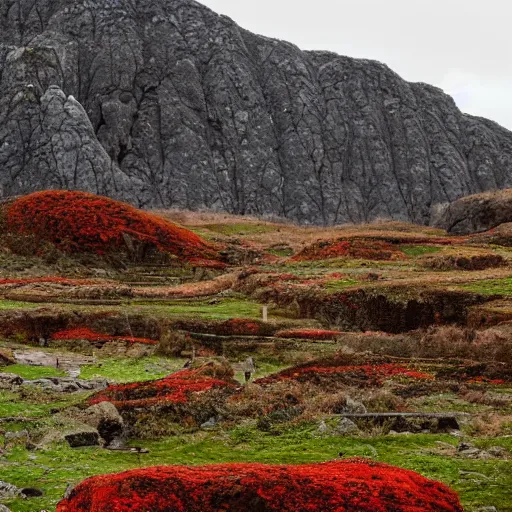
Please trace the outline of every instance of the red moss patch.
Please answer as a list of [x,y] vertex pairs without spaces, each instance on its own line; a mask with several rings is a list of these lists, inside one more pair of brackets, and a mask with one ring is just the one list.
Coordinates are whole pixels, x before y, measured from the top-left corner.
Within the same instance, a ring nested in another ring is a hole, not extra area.
[[181,512],[245,512],[249,511],[276,512],[308,512],[312,511],[351,512],[462,512],[462,506],[456,493],[443,484],[425,478],[415,472],[379,463],[355,459],[320,464],[298,465],[267,465],[250,463],[224,464],[198,467],[168,466],[138,469],[116,474],[98,476],[87,479],[72,490],[69,498],[62,500],[57,507],[57,512],[162,512],[166,511]]
[[325,330],[315,329],[292,329],[279,331],[274,336],[281,338],[297,338],[317,340],[331,340],[342,334],[340,331]]
[[57,332],[52,335],[52,340],[85,340],[97,343],[104,343],[112,341],[123,341],[131,343],[135,343],[150,344],[154,345],[158,344],[158,341],[146,338],[142,338],[122,336],[113,336],[99,333],[87,328],[74,328],[76,329],[65,330]]
[[435,379],[433,375],[407,368],[406,366],[394,363],[384,363],[380,364],[351,365],[335,366],[325,366],[313,365],[302,367],[293,367],[255,381],[258,384],[263,385],[285,380],[296,380],[302,382],[321,382],[327,379],[332,380],[333,378],[337,380],[344,381],[357,382],[361,385],[378,386],[382,385],[384,380],[394,377],[405,377],[415,379],[421,379],[430,380]]
[[294,261],[300,261],[319,260],[345,257],[355,259],[378,260],[398,260],[405,259],[405,254],[396,246],[386,240],[360,239],[348,239],[326,240],[317,242],[305,248],[291,259]]
[[204,375],[200,368],[192,370],[181,370],[162,379],[145,382],[139,382],[122,385],[113,385],[91,397],[88,402],[92,405],[104,401],[112,402],[118,409],[124,410],[142,407],[147,407],[167,405],[173,405],[187,403],[191,397],[214,389],[233,387],[231,383]]
[[6,208],[6,227],[11,233],[34,235],[57,246],[61,250],[70,253],[90,252],[98,254],[127,250],[130,240],[177,256],[181,259],[200,266],[222,266],[215,248],[193,233],[157,216],[141,211],[127,204],[104,197],[78,191],[45,191],[34,193],[17,199]]

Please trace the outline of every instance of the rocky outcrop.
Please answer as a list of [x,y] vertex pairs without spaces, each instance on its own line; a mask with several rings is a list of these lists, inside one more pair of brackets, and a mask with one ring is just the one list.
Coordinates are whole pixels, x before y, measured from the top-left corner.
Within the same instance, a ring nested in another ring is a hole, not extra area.
[[442,214],[436,221],[437,226],[447,230],[450,233],[462,235],[483,232],[503,224],[512,222],[512,190],[503,190],[498,192],[478,194],[462,198],[448,205]]
[[379,62],[353,59],[326,52],[304,52],[288,43],[254,35],[192,0],[63,0],[55,3],[48,0],[0,0],[0,194],[6,197],[46,188],[80,189],[123,199],[141,206],[221,209],[234,213],[272,214],[303,222],[332,223],[366,221],[380,216],[427,223],[436,204],[449,203],[464,195],[512,186],[512,134],[493,122],[462,114],[448,95],[429,85],[408,83]]

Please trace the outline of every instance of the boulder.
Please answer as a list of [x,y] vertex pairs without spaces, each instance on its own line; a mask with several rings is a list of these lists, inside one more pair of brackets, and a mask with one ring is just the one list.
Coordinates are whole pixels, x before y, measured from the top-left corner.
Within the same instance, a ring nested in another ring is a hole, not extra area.
[[86,428],[85,425],[83,429],[77,429],[76,431],[64,434],[64,438],[68,443],[71,448],[74,448],[88,446],[101,446],[101,440],[99,432],[95,429],[91,428]]
[[13,387],[21,385],[24,381],[21,377],[15,374],[9,373],[0,373],[0,389],[10,389]]
[[49,378],[44,378],[32,380],[27,380],[23,382],[24,385],[28,385],[40,387],[43,389],[59,393],[71,393],[85,391],[99,391],[105,389],[108,385],[108,381],[105,379],[99,379],[85,380],[72,377],[47,377]]
[[4,437],[4,444],[6,449],[10,449],[14,446],[26,446],[30,441],[30,436],[28,431],[24,429],[19,431],[9,431],[5,432]]
[[335,432],[339,435],[345,435],[356,434],[359,432],[359,428],[357,426],[353,421],[348,418],[341,418],[336,426]]
[[100,435],[105,441],[107,445],[110,445],[112,441],[123,437],[124,429],[124,423],[123,419],[114,405],[110,402],[105,401],[94,405],[81,412],[79,416],[79,419],[91,427],[96,428]]
[[347,398],[345,404],[340,411],[341,414],[366,414],[367,410],[363,403],[354,400],[350,398]]

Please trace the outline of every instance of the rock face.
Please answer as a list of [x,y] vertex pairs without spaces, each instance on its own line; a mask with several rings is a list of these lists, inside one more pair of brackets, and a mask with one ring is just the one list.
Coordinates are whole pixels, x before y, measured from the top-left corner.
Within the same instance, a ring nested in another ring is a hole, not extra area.
[[0,0],[0,188],[4,197],[46,188],[80,189],[126,200],[139,206],[223,209],[233,213],[273,214],[304,222],[327,223],[368,221],[379,216],[428,223],[434,206],[473,193],[512,186],[512,133],[487,120],[461,114],[450,97],[429,85],[408,83],[379,62],[353,59],[326,52],[303,52],[291,44],[254,35],[192,0],[62,0],[54,3],[47,0]]

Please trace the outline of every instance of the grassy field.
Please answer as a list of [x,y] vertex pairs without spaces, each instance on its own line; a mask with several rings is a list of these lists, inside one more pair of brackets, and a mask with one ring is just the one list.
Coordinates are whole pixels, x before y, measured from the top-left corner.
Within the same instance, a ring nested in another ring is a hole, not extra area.
[[[250,461],[255,462],[293,464],[328,461],[340,457],[363,457],[415,470],[427,477],[442,481],[457,490],[467,511],[491,504],[501,512],[510,512],[512,508],[512,465],[510,461],[494,461],[468,460],[437,454],[440,442],[455,446],[459,441],[448,435],[429,435],[370,437],[364,439],[347,437],[320,437],[314,425],[305,424],[291,428],[277,436],[264,433],[250,426],[237,428],[233,430],[187,434],[161,440],[141,443],[151,452],[140,456],[133,454],[90,448],[71,449],[62,445],[53,445],[33,453],[22,448],[15,449],[4,459],[0,460],[0,471],[3,478],[19,486],[38,486],[44,490],[46,497],[28,500],[13,500],[7,504],[18,512],[30,512],[41,509],[52,510],[69,483],[75,484],[89,476],[147,466],[173,464],[203,464]],[[483,448],[496,443],[493,439],[468,439]],[[512,449],[512,440],[500,440],[499,445]]]

